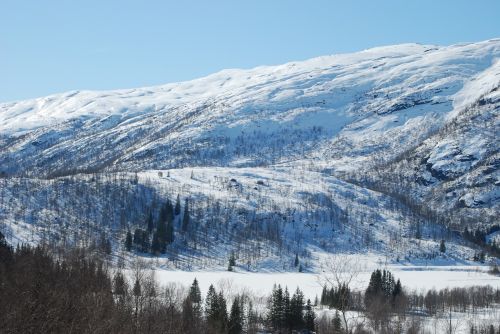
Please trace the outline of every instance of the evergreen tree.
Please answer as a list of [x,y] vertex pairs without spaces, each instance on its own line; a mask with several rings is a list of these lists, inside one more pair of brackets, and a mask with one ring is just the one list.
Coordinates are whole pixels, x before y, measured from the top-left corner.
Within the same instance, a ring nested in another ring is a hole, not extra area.
[[304,317],[305,325],[306,330],[313,332],[315,331],[315,320],[316,316],[312,307],[310,300],[308,299],[306,304]]
[[322,292],[320,300],[320,304],[323,305],[329,305],[328,301],[328,288],[327,290],[326,286],[327,285],[323,286]]
[[205,309],[206,319],[208,323],[213,323],[216,321],[217,315],[217,295],[214,286],[211,284],[209,287],[206,298],[205,299]]
[[170,244],[173,243],[174,239],[174,233],[173,220],[170,219],[167,224],[166,230],[165,241],[166,244]]
[[133,243],[136,247],[140,248],[142,244],[142,239],[143,233],[142,235],[142,230],[138,228],[137,227],[134,231],[133,239]]
[[157,235],[159,244],[160,252],[163,253],[165,252],[167,243],[166,241],[167,237],[167,228],[166,221],[165,221],[161,219],[158,221],[156,235]]
[[117,272],[114,276],[113,281],[113,293],[118,296],[122,301],[125,294],[126,296],[127,291],[127,287],[126,282],[122,273],[121,272]]
[[153,235],[151,249],[152,253],[156,255],[160,254],[162,251],[162,247],[161,242],[157,231]]
[[147,227],[148,233],[152,233],[152,232],[154,228],[154,223],[152,213],[150,212],[147,219]]
[[209,288],[205,302],[205,308],[206,318],[208,326],[213,333],[224,333],[226,330],[228,322],[227,310],[226,301],[222,293],[223,292],[216,293],[215,289],[212,284]]
[[284,304],[283,291],[280,285],[273,287],[272,295],[269,301],[268,310],[269,308],[268,315],[268,320],[272,327],[276,331],[281,329],[282,321],[284,313]]
[[201,315],[196,304],[192,302],[189,294],[185,299],[182,304],[182,333],[191,334],[198,334],[200,329],[199,323],[201,319]]
[[233,302],[230,313],[228,327],[228,334],[241,334],[243,331],[243,316],[242,307],[239,296],[236,296],[233,301]]
[[304,297],[302,292],[297,288],[290,302],[290,330],[298,330],[303,328],[304,324],[303,310],[304,304]]
[[167,201],[165,205],[166,209],[166,217],[168,221],[173,221],[174,217],[174,209],[172,203],[168,198]]
[[176,216],[180,214],[181,212],[180,196],[178,193],[175,206],[175,212],[174,212]]
[[218,333],[223,333],[226,331],[228,323],[227,304],[223,294],[221,290],[218,295],[218,328]]
[[234,252],[232,252],[229,259],[228,267],[228,271],[233,271],[233,267],[237,264],[236,263]]
[[286,328],[290,329],[291,327],[292,320],[291,316],[291,310],[290,295],[287,287],[286,286],[283,295],[283,312],[281,320],[281,328]]
[[131,230],[128,230],[126,236],[125,242],[125,246],[126,250],[130,252],[132,247],[132,235],[130,231]]
[[381,295],[382,287],[382,272],[378,269],[373,272],[372,273],[370,279],[369,284],[365,292],[365,305],[368,306],[375,302],[375,299]]
[[150,251],[150,244],[149,235],[147,231],[145,230],[141,230],[142,234],[142,236],[141,241],[142,239],[141,246],[141,251],[145,253]]
[[201,294],[198,282],[196,278],[195,278],[190,288],[189,293],[190,300],[194,303],[202,304],[201,303]]
[[402,286],[400,280],[398,279],[395,285],[393,290],[392,295],[394,299],[401,295],[403,293],[402,288]]
[[386,270],[382,271],[378,269],[372,273],[368,287],[365,292],[365,304],[368,309],[374,308],[375,310],[382,305],[387,303],[394,308],[404,295],[402,285],[399,279],[396,281],[394,277],[390,271]]
[[415,238],[420,240],[422,237],[421,226],[420,222],[417,222],[415,236]]
[[189,203],[187,197],[185,200],[184,214],[183,217],[182,225],[182,229],[185,233],[188,230],[190,221],[189,212]]
[[166,250],[166,246],[170,244],[174,241],[173,216],[173,209],[170,200],[167,201],[160,211],[159,220],[157,226],[157,230],[160,246],[161,251],[163,254]]
[[198,282],[196,278],[195,278],[189,290],[188,297],[187,295],[187,300],[189,300],[190,304],[190,311],[193,317],[196,321],[200,320],[202,315],[201,294]]
[[148,231],[138,228],[134,230],[133,243],[135,247],[136,247],[138,251],[143,252],[149,252],[150,248],[150,243]]
[[294,262],[294,266],[297,267],[298,267],[299,263],[299,258],[297,252],[295,258]]
[[439,248],[441,253],[445,253],[446,251],[446,247],[444,239],[442,239],[440,243],[440,248]]
[[341,319],[338,311],[335,311],[335,315],[333,321],[333,333],[336,334],[340,334],[343,332]]
[[159,219],[161,221],[167,222],[174,219],[174,210],[172,206],[172,202],[168,199],[167,200],[160,210],[160,214]]
[[136,279],[134,284],[133,291],[132,290],[134,297],[136,297],[137,298],[141,296],[141,287],[140,283],[138,279]]

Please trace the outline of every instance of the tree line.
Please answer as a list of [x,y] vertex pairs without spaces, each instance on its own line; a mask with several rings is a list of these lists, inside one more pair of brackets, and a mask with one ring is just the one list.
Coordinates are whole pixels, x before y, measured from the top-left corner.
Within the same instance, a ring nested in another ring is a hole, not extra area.
[[[223,288],[216,289],[212,284],[203,298],[196,278],[189,288],[174,284],[160,286],[143,262],[137,262],[126,272],[108,266],[99,254],[85,249],[72,249],[58,254],[43,246],[31,247],[24,244],[12,249],[0,233],[0,327],[4,333],[66,333],[70,332],[87,333],[205,333],[209,334],[270,333],[370,333],[399,333],[405,320],[410,324],[405,332],[418,333],[415,319],[441,317],[452,312],[475,314],[485,310],[497,308],[500,303],[500,290],[488,286],[434,290],[419,293],[406,291],[400,282],[388,270],[377,270],[372,273],[368,286],[364,292],[350,290],[348,285],[338,288],[324,287],[320,300],[312,302],[304,297],[303,292],[298,288],[291,294],[287,287],[276,285],[267,299],[267,306],[255,305],[256,300],[246,293],[226,296]],[[348,293],[348,309],[367,319],[368,323],[358,322],[347,330],[339,314],[342,310],[343,296]],[[471,324],[470,333],[500,333],[500,328],[487,324]],[[318,303],[332,309],[331,317],[317,316]]]
[[229,334],[252,333],[275,328],[275,309],[283,309],[283,329],[313,329],[315,316],[310,301],[305,302],[299,289],[290,299],[285,295],[277,301],[270,296],[269,312],[257,312],[248,295],[239,294],[230,299],[212,285],[203,300],[196,278],[187,291],[182,287],[175,285],[160,286],[153,276],[147,273],[143,264],[134,265],[130,274],[110,268],[100,258],[83,249],[76,249],[56,255],[43,246],[32,247],[25,245],[12,249],[1,235],[0,243],[0,325],[4,333],[146,333]]

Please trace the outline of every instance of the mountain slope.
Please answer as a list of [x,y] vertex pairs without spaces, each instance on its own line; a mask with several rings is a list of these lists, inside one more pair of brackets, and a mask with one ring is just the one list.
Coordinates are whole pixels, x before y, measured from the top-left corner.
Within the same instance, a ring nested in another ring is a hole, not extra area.
[[498,141],[500,130],[500,90],[498,84],[500,80],[500,61],[496,63],[478,76],[461,91],[462,95],[457,100],[455,110],[448,115],[449,120],[444,127],[414,148],[410,149],[397,159],[379,169],[378,184],[383,183],[386,188],[411,190],[410,194],[415,198],[427,202],[429,207],[439,212],[446,212],[457,225],[471,221],[486,225],[497,223],[500,210],[500,155]]
[[[482,42],[444,47],[408,44],[376,48],[352,54],[321,57],[305,61],[245,70],[226,70],[201,79],[155,87],[103,92],[77,91],[31,100],[0,104],[0,173],[2,180],[0,217],[10,239],[39,241],[43,237],[56,242],[91,243],[103,233],[116,241],[114,249],[119,251],[125,230],[143,226],[149,215],[159,220],[161,203],[179,196],[192,200],[195,227],[186,232],[177,216],[175,232],[179,239],[168,248],[168,266],[179,265],[179,258],[197,262],[196,266],[223,264],[229,252],[236,250],[258,268],[270,265],[266,261],[288,261],[298,254],[314,262],[315,251],[372,251],[389,256],[394,260],[445,257],[447,261],[467,261],[476,251],[449,230],[468,226],[487,228],[497,223],[500,199],[498,157],[500,62],[500,38]],[[437,251],[440,238],[447,238],[452,253],[445,256]],[[53,223],[57,216],[64,217],[64,222]],[[74,236],[66,236],[69,227]]]
[[500,40],[492,40],[482,43],[444,47],[423,46],[414,44],[377,48],[354,54],[325,57],[273,67],[262,67],[250,70],[228,70],[194,81],[149,88],[106,92],[74,92],[38,99],[0,105],[0,128],[3,134],[0,144],[0,157],[3,171],[11,175],[33,172],[37,175],[66,174],[74,171],[135,170],[209,165],[246,166],[270,165],[291,160],[318,159],[328,167],[349,168],[352,161],[361,161],[373,154],[393,156],[426,137],[428,133],[440,127],[449,113],[455,110],[456,98],[463,98],[460,92],[479,73],[489,68],[500,54]]

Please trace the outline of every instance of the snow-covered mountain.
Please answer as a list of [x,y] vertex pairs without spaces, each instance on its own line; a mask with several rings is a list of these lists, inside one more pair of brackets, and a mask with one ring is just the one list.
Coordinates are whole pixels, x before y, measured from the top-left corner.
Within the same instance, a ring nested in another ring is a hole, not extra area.
[[[39,201],[16,195],[22,177],[29,178],[31,187],[47,189],[54,186],[51,182],[38,179],[58,177],[62,180],[78,178],[82,182],[94,182],[80,172],[114,176],[118,172],[139,172],[135,185],[145,182],[159,193],[167,181],[178,180],[174,192],[199,198],[212,198],[219,177],[226,180],[218,186],[233,191],[220,199],[228,206],[264,215],[288,214],[294,225],[279,225],[288,241],[302,239],[289,248],[292,254],[307,249],[307,244],[327,250],[341,219],[343,226],[353,227],[337,245],[348,243],[362,230],[376,238],[376,248],[370,240],[371,249],[384,251],[396,232],[412,240],[415,222],[450,224],[453,213],[468,218],[452,227],[484,223],[489,226],[498,222],[500,197],[499,174],[500,38],[477,43],[443,46],[408,44],[375,48],[356,53],[322,57],[276,66],[265,66],[247,70],[227,70],[196,80],[154,87],[101,92],[75,91],[31,100],[0,104],[0,173],[7,178],[4,182],[3,216],[5,221],[45,220],[51,215],[40,215],[41,211],[50,209],[39,205]],[[253,197],[265,190],[255,182],[269,179],[270,205],[264,206]],[[16,205],[34,208],[36,218],[11,214]],[[166,180],[150,170],[171,170],[172,178]],[[75,212],[74,221],[91,219]],[[326,207],[333,208],[332,217],[325,218]],[[315,231],[303,240],[302,231]],[[310,204],[306,211],[304,202],[309,195]],[[438,214],[449,218],[434,220]],[[430,240],[437,238],[429,233],[426,237]],[[320,224],[311,230],[310,224]]]

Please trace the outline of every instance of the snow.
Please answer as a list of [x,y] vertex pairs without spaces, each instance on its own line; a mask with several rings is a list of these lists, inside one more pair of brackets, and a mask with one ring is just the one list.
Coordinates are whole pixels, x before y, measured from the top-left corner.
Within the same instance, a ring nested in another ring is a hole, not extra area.
[[[282,287],[287,286],[290,291],[294,291],[298,287],[303,291],[306,297],[312,300],[317,296],[321,296],[323,280],[321,274],[311,273],[268,273],[264,272],[252,273],[241,271],[236,272],[218,271],[179,271],[155,270],[155,276],[161,284],[165,284],[174,282],[189,286],[196,277],[199,282],[202,295],[206,294],[208,287],[212,284],[217,287],[223,287],[226,293],[234,294],[244,291],[248,291],[258,296],[266,296],[270,294],[274,284],[281,284]],[[402,283],[407,290],[421,292],[431,289],[439,289],[459,287],[480,286],[490,285],[495,288],[500,288],[500,277],[488,274],[485,267],[464,267],[456,266],[434,267],[401,267],[392,266],[388,268]],[[367,287],[372,271],[362,271],[356,280],[353,288],[363,290]]]
[[454,111],[448,115],[448,119],[455,117],[458,113],[475,102],[480,96],[490,93],[494,89],[498,88],[500,81],[500,56],[495,56],[492,61],[492,65],[484,71],[469,80],[459,92],[454,97]]
[[[360,255],[370,253],[359,283],[363,288],[373,268],[388,266],[410,289],[487,284],[499,286],[498,278],[487,274],[482,266],[477,272],[471,259],[476,250],[456,237],[447,241],[447,254],[438,254],[440,228],[430,224],[423,229],[422,241],[413,238],[411,215],[395,210],[390,196],[354,185],[340,178],[342,171],[368,170],[375,162],[387,161],[424,143],[428,149],[419,159],[424,166],[405,166],[410,170],[423,168],[422,178],[429,183],[438,182],[432,173],[437,171],[452,177],[462,177],[451,186],[466,179],[469,185],[449,192],[448,206],[456,208],[455,197],[470,207],[482,202],[494,215],[499,197],[498,186],[492,186],[495,174],[484,182],[489,189],[477,188],[474,183],[484,177],[466,174],[497,151],[498,108],[492,102],[477,112],[481,117],[474,128],[431,136],[460,117],[483,96],[498,102],[500,75],[500,39],[481,42],[444,47],[410,44],[380,47],[350,54],[328,56],[276,66],[263,66],[247,70],[229,69],[196,80],[153,87],[111,91],[75,91],[29,100],[0,104],[0,171],[16,176],[27,175],[37,184],[36,194],[29,192],[19,195],[17,179],[6,179],[2,194],[2,225],[9,229],[9,238],[15,242],[37,241],[40,233],[57,213],[49,208],[37,207],[37,197],[55,193],[45,176],[101,172],[110,175],[117,171],[138,172],[139,182],[166,196],[176,194],[196,200],[214,199],[231,208],[242,208],[271,219],[281,214],[288,221],[280,231],[291,250],[306,249],[305,273],[292,272],[288,257],[275,254],[257,259],[248,273],[240,266],[234,274],[225,271],[227,255],[234,245],[222,242],[207,250],[190,264],[191,271],[174,270],[166,256],[159,259],[157,274],[162,281],[178,281],[188,284],[197,276],[203,288],[222,280],[233,280],[235,285],[267,294],[276,282],[294,289],[297,283],[312,297],[320,290],[317,280],[323,252]],[[64,203],[76,225],[87,221]],[[25,213],[21,204],[24,198],[33,206]],[[91,176],[76,174],[76,179],[87,183]],[[300,246],[292,245],[292,240],[300,237]],[[338,217],[328,210],[338,208]],[[488,129],[482,124],[495,124]]]
[[[410,96],[413,90],[426,91],[439,88],[446,89],[446,85],[462,86],[468,77],[487,68],[500,53],[500,40],[491,40],[480,43],[442,47],[408,44],[376,48],[352,54],[328,56],[276,66],[263,66],[248,70],[225,70],[200,79],[154,87],[99,92],[95,91],[73,91],[30,100],[0,104],[0,131],[4,133],[18,133],[80,117],[93,118],[114,115],[126,119],[156,110],[217,99],[224,97],[224,102],[235,107],[246,105],[253,109],[267,106],[271,103],[276,107],[280,106],[286,109],[293,102],[312,104],[325,100],[330,108],[339,109],[354,97],[372,90],[380,94],[390,95],[406,86],[407,93],[401,96]],[[493,86],[496,73],[491,71],[479,80],[465,85],[467,89],[456,96],[456,109],[470,101],[468,92]],[[383,108],[384,101],[378,97],[369,109]],[[331,99],[331,92],[346,94],[334,94],[335,98]],[[498,70],[498,64],[491,67]]]

